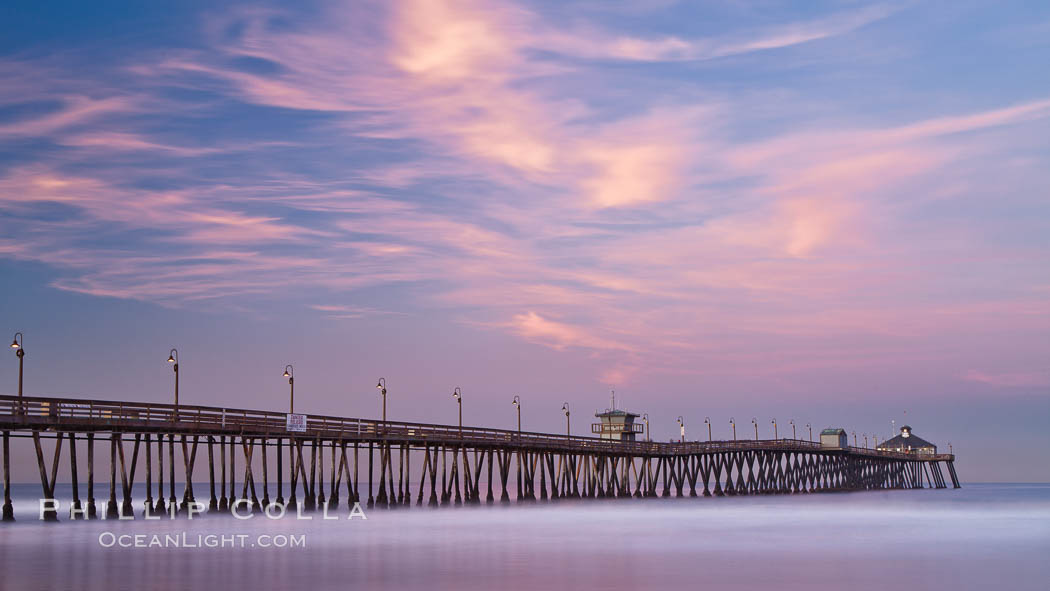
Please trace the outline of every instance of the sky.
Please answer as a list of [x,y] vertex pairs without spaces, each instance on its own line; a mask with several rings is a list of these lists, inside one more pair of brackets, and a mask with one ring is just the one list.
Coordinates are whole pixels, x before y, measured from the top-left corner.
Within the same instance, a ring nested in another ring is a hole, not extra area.
[[[102,3],[4,2],[0,23],[0,330],[25,332],[26,394],[169,402],[173,395],[168,348],[180,349],[181,402],[279,410],[288,408],[284,364],[294,364],[298,411],[372,417],[379,414],[378,376],[388,380],[391,419],[455,423],[454,386],[463,388],[465,423],[511,428],[513,395],[521,395],[524,429],[561,432],[568,401],[575,433],[583,434],[615,388],[619,405],[650,416],[653,439],[676,437],[681,414],[690,438],[707,439],[705,416],[716,438],[730,438],[733,417],[740,437],[788,432],[835,425],[883,440],[904,422],[944,449],[951,442],[963,481],[1050,481],[1050,83],[1050,6],[1029,2],[596,2],[415,1],[317,3],[111,2]],[[0,392],[15,393],[18,363],[13,355],[0,365]]]

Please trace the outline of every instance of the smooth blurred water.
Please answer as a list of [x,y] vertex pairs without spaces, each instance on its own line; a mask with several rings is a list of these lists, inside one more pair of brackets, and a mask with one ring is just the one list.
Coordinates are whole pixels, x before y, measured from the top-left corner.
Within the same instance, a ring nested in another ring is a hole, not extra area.
[[[38,487],[18,486],[19,522],[0,525],[0,589],[198,590],[225,589],[478,589],[672,589],[700,587],[746,589],[978,589],[1047,590],[1050,583],[1050,485],[1001,485],[969,485],[962,489],[754,497],[617,500],[463,508],[368,511],[368,521],[273,521],[258,517],[242,522],[226,516],[170,521],[39,523],[33,514]],[[98,541],[100,532],[118,533],[250,534],[306,534],[306,548],[103,548]]]

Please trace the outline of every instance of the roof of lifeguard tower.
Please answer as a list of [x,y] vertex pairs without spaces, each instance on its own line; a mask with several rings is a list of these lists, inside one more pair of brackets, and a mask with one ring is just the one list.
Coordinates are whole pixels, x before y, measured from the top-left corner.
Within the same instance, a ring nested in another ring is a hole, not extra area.
[[636,418],[640,416],[639,414],[630,412],[622,409],[607,409],[602,412],[596,412],[595,417],[602,417],[627,416]]
[[844,429],[840,428],[826,428],[821,431],[820,435],[838,435],[846,433]]
[[616,406],[615,390],[612,390],[610,399],[611,407],[602,412],[596,412],[595,417],[601,418],[610,417],[639,418],[641,415],[621,409],[617,409]]

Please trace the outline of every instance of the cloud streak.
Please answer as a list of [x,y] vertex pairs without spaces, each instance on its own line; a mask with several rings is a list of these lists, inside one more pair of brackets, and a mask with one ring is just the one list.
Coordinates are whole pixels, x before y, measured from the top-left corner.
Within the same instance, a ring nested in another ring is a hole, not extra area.
[[[146,52],[85,84],[69,74],[36,81],[42,109],[0,121],[0,143],[36,142],[39,150],[0,169],[0,220],[2,257],[42,262],[61,271],[55,287],[98,296],[136,299],[170,305],[286,300],[306,291],[311,312],[342,320],[424,312],[595,361],[595,379],[622,384],[652,371],[691,376],[838,371],[952,357],[951,378],[992,385],[1025,382],[1016,369],[972,371],[977,349],[951,354],[938,346],[966,335],[993,333],[988,317],[1025,332],[1048,327],[1046,289],[1033,283],[1030,272],[1050,262],[1036,237],[1047,228],[1043,218],[1014,219],[1017,211],[1046,212],[1032,188],[1047,178],[1031,154],[1044,149],[1050,100],[1041,97],[880,118],[835,114],[806,119],[813,101],[766,89],[698,82],[693,62],[754,53],[776,60],[779,50],[824,52],[812,42],[844,45],[897,10],[883,6],[772,25],[756,24],[710,37],[654,34],[644,37],[594,24],[564,24],[509,2],[407,2],[326,9],[320,16],[242,8],[205,22],[205,47]],[[371,301],[365,293],[378,285],[398,295],[397,303]],[[31,87],[33,64],[3,64]],[[991,216],[954,214],[977,203],[994,210]],[[1002,260],[1015,261],[1025,272],[1007,275]],[[676,69],[673,84],[662,85],[663,67]],[[19,108],[23,99],[5,95],[5,108]],[[133,96],[122,90],[128,76],[139,90]],[[992,290],[969,278],[976,276],[1000,284]]]

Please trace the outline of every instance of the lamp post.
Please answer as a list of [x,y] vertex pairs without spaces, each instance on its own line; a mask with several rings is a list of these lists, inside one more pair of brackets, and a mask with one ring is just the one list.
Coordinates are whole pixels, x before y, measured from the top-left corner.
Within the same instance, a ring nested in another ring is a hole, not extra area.
[[778,440],[778,436],[777,423],[775,418],[772,419],[772,424],[774,427],[774,440]]
[[809,432],[809,440],[812,444],[813,439],[812,436],[812,428],[810,423],[807,423],[806,425]]
[[793,440],[797,440],[796,433],[796,428],[792,418],[789,422],[792,428],[792,438]]
[[729,421],[732,426],[733,436],[733,440],[735,441],[737,440],[736,431],[736,426],[734,418],[731,417],[730,421]]
[[[3,457],[5,469],[4,472],[4,501],[2,511],[2,521],[8,522],[14,521],[13,506],[10,494],[10,474],[9,431],[5,430],[3,433]],[[22,344],[22,333],[16,331],[11,347],[15,349],[15,353],[19,360],[19,378],[18,385],[19,407],[19,415],[24,412],[22,405],[22,383],[24,351]]]
[[642,418],[645,425],[645,430],[646,442],[651,441],[649,434],[649,418],[647,413],[644,413]]
[[517,421],[518,435],[519,441],[521,438],[521,407],[520,398],[517,394],[513,398],[512,404],[516,407],[517,415]]
[[854,447],[857,447],[857,435],[855,429],[852,433],[854,440]]
[[[521,438],[521,405],[519,396],[515,395],[512,400],[512,404],[516,408],[517,414],[517,436],[520,444]],[[521,455],[519,452],[516,464],[517,474],[518,497],[519,501],[522,499],[522,482],[521,459]]]
[[865,433],[864,435],[865,441],[865,449],[869,448],[868,447],[868,434]]
[[23,344],[23,332],[16,332],[12,341],[11,348],[15,349],[15,354],[19,361],[18,388],[17,392],[20,399],[20,404],[23,396],[23,367],[25,354]]
[[459,431],[459,437],[462,438],[462,396],[461,389],[457,386],[452,394],[453,398],[457,401],[458,408],[459,424],[458,423]]
[[382,398],[382,420],[385,424],[386,420],[386,397],[387,395],[386,382],[385,378],[381,377],[378,381],[376,388],[380,390]]
[[292,365],[288,363],[284,370],[283,377],[287,377],[290,389],[290,402],[289,413],[294,413],[294,369]]
[[755,440],[757,441],[759,437],[758,434],[757,419],[753,417],[752,421],[755,431]]
[[707,424],[709,432],[709,442],[713,441],[712,440],[712,429],[711,422],[709,417],[705,417],[705,421],[704,419],[705,424]]
[[174,402],[174,411],[173,420],[174,422],[177,418],[179,403],[179,371],[178,352],[176,348],[171,348],[167,361],[172,364],[175,379]]
[[571,437],[570,416],[569,404],[566,401],[563,405],[562,409],[564,413],[566,418],[567,432],[567,437]]
[[680,443],[684,441],[685,430],[683,417],[681,415],[677,417],[677,421],[680,427]]

